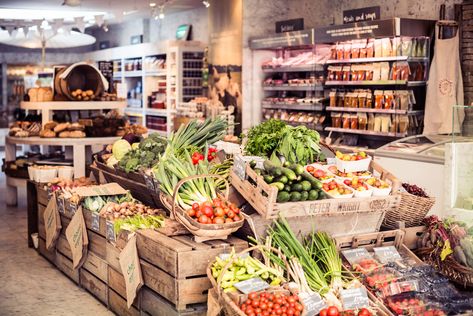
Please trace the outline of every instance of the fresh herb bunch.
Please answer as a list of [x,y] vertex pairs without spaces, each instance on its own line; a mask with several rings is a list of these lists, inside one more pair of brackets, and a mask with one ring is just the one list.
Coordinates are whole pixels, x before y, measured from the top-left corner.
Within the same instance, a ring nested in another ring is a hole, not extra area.
[[310,129],[305,126],[299,126],[295,127],[291,126],[286,126],[283,130],[275,152],[276,154],[284,157],[289,163],[299,163],[303,164],[312,163],[316,161],[325,159],[322,155],[319,144],[320,136],[317,131]]
[[246,136],[247,140],[245,147],[246,154],[251,155],[266,157],[270,157],[279,144],[283,132],[286,127],[285,123],[279,120],[271,119],[251,128]]

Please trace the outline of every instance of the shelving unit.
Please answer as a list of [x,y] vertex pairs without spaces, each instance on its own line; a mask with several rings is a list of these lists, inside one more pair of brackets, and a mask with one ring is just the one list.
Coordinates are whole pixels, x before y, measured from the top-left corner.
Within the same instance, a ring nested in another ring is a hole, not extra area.
[[427,81],[416,81],[396,80],[381,80],[377,81],[326,81],[324,86],[406,86],[410,87],[425,86]]
[[327,111],[338,112],[345,112],[366,113],[371,113],[392,114],[405,114],[414,115],[423,113],[423,111],[419,110],[411,110],[389,109],[385,109],[363,108],[358,108],[338,107],[327,107],[326,109]]

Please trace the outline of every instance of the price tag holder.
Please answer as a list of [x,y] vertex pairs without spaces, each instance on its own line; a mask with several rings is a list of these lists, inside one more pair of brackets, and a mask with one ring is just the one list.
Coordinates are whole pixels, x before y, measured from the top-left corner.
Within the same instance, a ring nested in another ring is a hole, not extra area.
[[64,214],[65,212],[65,204],[64,199],[63,197],[58,195],[56,199],[58,212]]
[[379,247],[373,248],[375,255],[376,258],[382,263],[387,263],[397,261],[397,260],[401,260],[402,258],[397,250],[394,246],[386,246],[384,247]]
[[70,208],[70,211],[73,216],[76,212],[78,207],[77,204],[73,203],[71,203],[69,204]]
[[256,156],[249,156],[235,155],[234,158],[233,172],[241,179],[244,180],[246,179],[246,166],[248,162],[255,161],[256,163],[256,167],[259,168],[263,168],[263,165],[264,159],[260,157]]
[[322,300],[321,296],[317,293],[313,293],[301,292],[300,294],[299,292],[299,297],[304,306],[304,311],[306,316],[313,316],[318,315],[321,310],[327,307],[327,304]]
[[114,226],[113,222],[109,221],[106,221],[106,236],[107,240],[111,241],[115,241],[115,237]]
[[252,278],[247,280],[239,282],[234,284],[235,289],[236,288],[240,291],[245,294],[248,294],[252,292],[255,292],[264,290],[270,287],[270,285],[266,282],[260,278]]
[[52,198],[53,194],[53,192],[51,188],[52,187],[47,187],[47,194],[48,200]]
[[367,293],[366,287],[361,287],[359,288],[355,288],[351,289],[341,290],[340,294],[344,310],[348,310],[357,309],[365,307],[369,307],[369,299]]
[[350,249],[341,251],[343,255],[350,264],[352,265],[363,259],[367,259],[372,258],[372,255],[364,248],[358,248],[354,249]]
[[91,212],[91,229],[94,231],[99,232],[100,228],[100,219],[99,214],[95,213],[96,212]]

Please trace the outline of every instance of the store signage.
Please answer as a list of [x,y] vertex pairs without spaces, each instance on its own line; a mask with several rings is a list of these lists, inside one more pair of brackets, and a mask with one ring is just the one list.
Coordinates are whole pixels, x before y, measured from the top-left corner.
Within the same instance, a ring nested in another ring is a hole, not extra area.
[[252,278],[247,280],[238,282],[234,284],[235,289],[236,288],[243,293],[246,294],[253,292],[256,292],[264,290],[270,287],[268,283],[258,277],[254,278]]
[[114,227],[114,223],[110,221],[106,221],[106,239],[110,241],[115,241],[115,234]]
[[302,18],[297,18],[299,19],[294,19],[281,21],[277,21],[275,24],[276,29],[276,33],[283,33],[288,32],[299,31],[304,29],[304,19]]
[[387,246],[383,247],[377,247],[373,249],[374,252],[377,259],[382,263],[386,263],[396,261],[402,259],[399,253],[395,247],[393,246]]
[[321,310],[327,307],[327,305],[318,293],[314,293],[300,292],[299,297],[304,306],[304,314],[307,316],[313,316],[318,315]]
[[369,307],[369,300],[366,288],[362,287],[356,288],[351,289],[341,290],[340,294],[344,310],[350,310],[357,309],[365,307]]
[[100,230],[100,223],[99,214],[94,212],[91,212],[91,229],[97,232],[101,231]]
[[292,32],[286,32],[286,33],[270,37],[251,39],[249,45],[251,49],[271,49],[283,47],[290,47],[299,46],[314,45],[314,29],[305,30]]
[[372,257],[370,253],[364,248],[357,248],[353,249],[343,250],[342,253],[348,262],[352,265],[358,262],[363,259],[370,258]]
[[176,39],[185,41],[189,39],[189,37],[191,30],[191,25],[189,24],[185,24],[178,26],[178,27],[176,31]]
[[325,27],[315,29],[315,43],[330,43],[355,39],[368,38],[373,38],[386,36],[386,34],[394,35],[399,33],[399,31],[396,27],[396,19],[390,19],[386,20],[357,22],[356,23]]
[[371,6],[373,7],[368,7],[356,9],[346,10],[343,11],[343,23],[345,24],[358,22],[369,21],[379,20],[380,18],[380,6]]
[[107,80],[109,84],[109,91],[107,92],[112,93],[113,91],[113,62],[111,61],[100,61],[99,60],[98,65],[99,70]]

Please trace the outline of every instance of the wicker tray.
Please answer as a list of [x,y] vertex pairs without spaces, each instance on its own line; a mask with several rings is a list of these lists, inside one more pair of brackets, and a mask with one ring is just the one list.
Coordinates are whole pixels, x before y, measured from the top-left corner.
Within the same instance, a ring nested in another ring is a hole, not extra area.
[[435,203],[435,198],[431,197],[427,198],[421,197],[416,196],[406,192],[402,192],[404,193],[400,193],[401,198],[400,203],[398,208],[392,208],[387,210],[382,226],[392,229],[399,229],[399,222],[403,222],[405,227],[411,227],[420,226],[423,224],[423,220],[430,210]]

